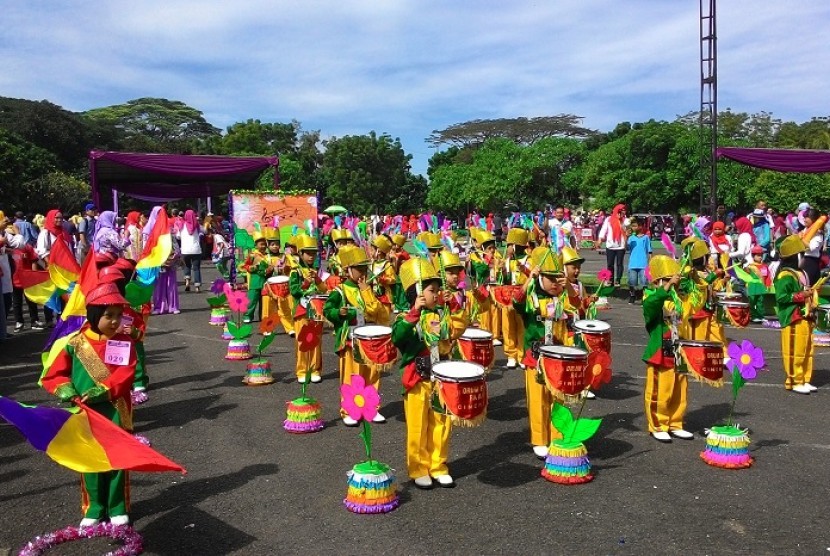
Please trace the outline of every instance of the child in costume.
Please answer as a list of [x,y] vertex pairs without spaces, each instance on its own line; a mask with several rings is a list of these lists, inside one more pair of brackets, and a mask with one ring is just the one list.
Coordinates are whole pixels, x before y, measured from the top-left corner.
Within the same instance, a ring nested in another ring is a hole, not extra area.
[[585,260],[574,248],[566,246],[562,250],[562,260],[565,274],[566,282],[567,303],[566,310],[570,317],[576,320],[585,318],[587,309],[595,300],[594,296],[588,295],[583,284],[578,280],[581,272],[581,266]]
[[[520,228],[511,228],[508,232],[506,240],[507,245],[503,265],[502,280],[504,284],[515,286],[521,286],[526,282],[529,271],[526,250],[528,242],[528,232]],[[501,326],[505,356],[507,357],[506,368],[515,368],[523,355],[522,342],[524,330],[521,316],[517,314],[511,303],[505,306],[497,305],[497,309],[501,314]]]
[[[292,300],[290,296],[280,297],[273,295],[267,284],[262,288],[262,319],[276,314],[286,334],[294,336],[292,309]],[[280,248],[279,231],[269,227],[265,232],[268,250],[265,256],[267,266],[266,273],[267,278],[283,275],[291,268],[287,265],[288,255],[284,256],[280,254]]]
[[764,300],[769,288],[772,284],[771,273],[769,268],[763,260],[765,252],[761,246],[753,246],[751,252],[753,262],[745,267],[747,270],[761,281],[759,282],[750,282],[747,286],[747,292],[750,308],[750,317],[752,322],[757,323],[763,322],[765,315],[764,304]]
[[[394,263],[394,257],[392,253],[393,244],[390,238],[384,235],[377,235],[372,239],[369,248],[371,258],[370,273],[371,284],[378,299],[387,309],[391,316],[394,303],[394,285],[399,282]],[[377,324],[388,325],[386,321]]]
[[628,237],[627,242],[627,246],[629,253],[628,274],[629,296],[629,304],[634,304],[637,298],[642,299],[642,291],[646,284],[645,271],[648,265],[648,261],[652,253],[651,238],[645,234],[642,222],[638,217],[630,222],[631,233]]
[[327,259],[327,268],[330,275],[326,279],[326,285],[328,289],[333,289],[338,286],[344,278],[344,274],[342,265],[339,260],[339,250],[348,245],[355,246],[355,240],[350,230],[346,229],[332,229],[331,236],[335,246],[335,254],[331,256]]
[[212,261],[223,278],[227,280],[230,275],[228,267],[228,263],[231,259],[229,244],[218,227],[214,227],[212,235],[213,241],[211,256]]
[[[297,235],[293,241],[299,252],[299,258],[297,266],[290,271],[289,278],[289,289],[294,301],[294,331],[297,336],[309,320],[308,300],[310,295],[326,292],[326,287],[318,275],[314,265],[318,250],[317,240],[307,235]],[[311,370],[311,381],[317,383],[321,382],[322,360],[322,350],[319,344],[312,350],[305,352],[300,351],[299,341],[297,345],[296,374],[299,382],[304,382],[306,373]],[[318,319],[322,319],[323,315],[314,315]]]
[[[493,345],[503,345],[500,339],[502,335],[500,310],[490,294],[489,288],[490,284],[496,283],[499,270],[501,266],[501,256],[496,250],[496,241],[494,236],[488,232],[481,231],[477,233],[476,240],[480,248],[472,253],[470,257],[470,274],[474,279],[477,288],[483,288],[479,291],[473,290],[470,301],[477,309],[476,313],[478,317],[480,328],[489,331],[493,336]],[[487,291],[487,298],[483,299],[479,294]]]
[[[102,283],[87,295],[87,323],[77,332],[45,371],[41,383],[44,388],[65,402],[80,401],[128,431],[132,431],[132,410],[130,391],[135,375],[136,353],[130,336],[118,332],[121,325],[123,307],[127,304],[114,283]],[[91,526],[107,518],[114,525],[125,525],[129,523],[129,480],[127,471],[112,471],[100,473],[82,473],[82,509],[84,516],[80,526]],[[105,363],[105,359],[118,360],[119,364]]]
[[561,256],[546,247],[537,247],[531,254],[530,259],[533,266],[528,278],[522,289],[514,291],[513,300],[514,308],[523,321],[524,327],[523,343],[524,357],[522,362],[526,369],[525,378],[526,394],[531,444],[537,457],[544,458],[547,454],[551,440],[562,437],[552,426],[550,416],[554,400],[552,394],[542,382],[537,379],[538,350],[539,346],[556,344],[563,345],[569,344],[564,302],[562,296],[565,286],[565,279]]
[[713,285],[725,273],[720,269],[711,272],[706,266],[709,256],[709,247],[703,240],[695,238],[688,238],[681,243],[684,250],[685,258],[691,262],[686,268],[681,269],[682,278],[679,289],[683,294],[682,298],[684,302],[683,313],[686,317],[679,329],[679,334],[682,339],[716,342],[724,345],[725,336],[723,326],[717,318],[714,302]]
[[393,244],[390,259],[392,263],[396,278],[395,284],[392,286],[393,306],[393,312],[396,313],[409,310],[409,308],[403,288],[400,281],[399,274],[400,266],[411,257],[404,247],[407,241],[406,236],[399,234],[395,234],[391,237]]
[[[370,324],[386,325],[390,319],[389,309],[379,301],[368,281],[368,273],[370,262],[363,250],[355,246],[344,246],[337,252],[346,278],[336,289],[331,291],[324,305],[324,315],[335,327],[335,350],[338,355],[340,380],[341,385],[350,384],[354,374],[362,376],[366,384],[380,389],[380,366],[355,362],[353,341],[351,335],[355,327]],[[341,407],[341,417],[346,426],[357,426],[359,422],[348,415]],[[385,422],[385,417],[378,412],[372,421],[380,423]]]
[[398,316],[392,327],[392,341],[401,353],[401,367],[407,435],[406,448],[408,474],[414,481],[415,486],[422,489],[432,488],[434,479],[441,487],[451,487],[455,484],[447,468],[450,431],[452,427],[450,417],[434,410],[432,406],[433,387],[431,380],[431,365],[439,361],[439,343],[450,338],[449,314],[438,309],[441,299],[439,290],[441,281],[432,264],[423,258],[412,258],[401,265],[400,277],[411,307],[409,311]]
[[450,318],[450,336],[449,341],[442,341],[439,345],[439,354],[442,359],[451,357],[452,351],[456,346],[456,342],[470,325],[470,317],[465,292],[459,288],[463,266],[458,255],[446,250],[440,251],[440,266],[436,269],[443,277],[442,300],[445,310],[449,312]]
[[807,249],[800,237],[792,235],[786,237],[778,248],[780,264],[774,283],[779,322],[781,326],[781,337],[783,361],[785,374],[785,389],[802,394],[808,394],[818,389],[810,383],[813,371],[813,321],[810,314],[814,301],[814,291],[808,288],[808,277],[799,267],[799,255]]
[[262,295],[262,291],[268,274],[267,251],[267,242],[264,236],[256,230],[253,235],[255,247],[251,252],[243,263],[241,267],[248,275],[248,288],[247,293],[248,303],[248,307],[244,315],[243,322],[248,323],[252,322],[256,310],[260,303]]
[[687,405],[687,375],[676,372],[672,328],[672,322],[682,311],[682,303],[675,290],[681,280],[679,265],[673,258],[663,255],[656,255],[648,262],[652,283],[644,292],[642,307],[648,339],[642,360],[647,364],[644,396],[646,417],[649,431],[654,438],[661,442],[672,442],[672,436],[684,439],[692,439],[694,435],[682,428]]

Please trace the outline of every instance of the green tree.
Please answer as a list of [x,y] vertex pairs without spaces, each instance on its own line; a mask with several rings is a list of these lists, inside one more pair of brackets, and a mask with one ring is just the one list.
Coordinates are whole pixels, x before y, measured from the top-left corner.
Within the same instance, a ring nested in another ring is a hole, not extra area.
[[25,185],[51,172],[55,171],[58,165],[58,160],[52,153],[27,141],[12,133],[0,128],[0,191],[2,191],[3,204],[2,209],[8,213],[18,210],[29,212],[37,209],[38,198],[32,195],[32,190]]
[[430,144],[437,146],[446,144],[461,147],[467,147],[481,144],[489,139],[498,138],[505,138],[520,144],[531,144],[541,139],[551,137],[588,137],[596,133],[580,125],[583,118],[572,114],[558,114],[560,115],[531,118],[524,117],[476,120],[455,124],[443,130],[434,130],[427,140]]
[[89,120],[123,130],[124,136],[123,145],[125,149],[141,152],[164,152],[188,154],[197,150],[201,142],[220,135],[220,130],[206,121],[201,111],[191,107],[182,102],[159,98],[140,98],[121,104],[89,110],[83,114]]
[[342,204],[355,214],[387,213],[395,197],[407,186],[411,156],[404,152],[399,139],[392,139],[389,135],[383,134],[378,137],[374,131],[367,135],[334,138],[324,143],[325,149],[319,174],[321,187],[325,194],[324,202]]

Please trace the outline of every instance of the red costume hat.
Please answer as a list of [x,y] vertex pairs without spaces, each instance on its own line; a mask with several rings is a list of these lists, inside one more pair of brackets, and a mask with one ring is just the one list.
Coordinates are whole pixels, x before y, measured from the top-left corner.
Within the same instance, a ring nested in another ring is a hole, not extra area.
[[119,293],[117,286],[113,283],[103,283],[93,289],[87,296],[87,305],[127,305],[128,303],[126,299]]

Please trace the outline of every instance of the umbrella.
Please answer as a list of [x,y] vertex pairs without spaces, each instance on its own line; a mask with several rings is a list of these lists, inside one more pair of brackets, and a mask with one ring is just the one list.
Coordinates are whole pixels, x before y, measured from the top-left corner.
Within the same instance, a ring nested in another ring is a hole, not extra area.
[[348,211],[345,207],[338,205],[331,205],[322,212],[332,214],[344,213]]

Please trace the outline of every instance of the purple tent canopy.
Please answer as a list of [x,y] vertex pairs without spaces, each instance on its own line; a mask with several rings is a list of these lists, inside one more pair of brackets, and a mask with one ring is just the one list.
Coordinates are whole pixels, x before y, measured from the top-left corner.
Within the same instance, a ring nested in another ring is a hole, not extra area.
[[716,150],[716,158],[727,158],[749,166],[784,172],[819,173],[830,172],[830,151],[753,148],[723,147]]
[[[218,196],[226,194],[232,189],[243,189],[252,187],[261,173],[271,166],[278,170],[279,162],[278,157],[249,157],[132,153],[104,151],[91,151],[89,155],[93,203],[101,207],[101,187],[108,187],[140,198],[171,199]],[[278,185],[278,171],[275,171],[274,181],[275,189]]]

